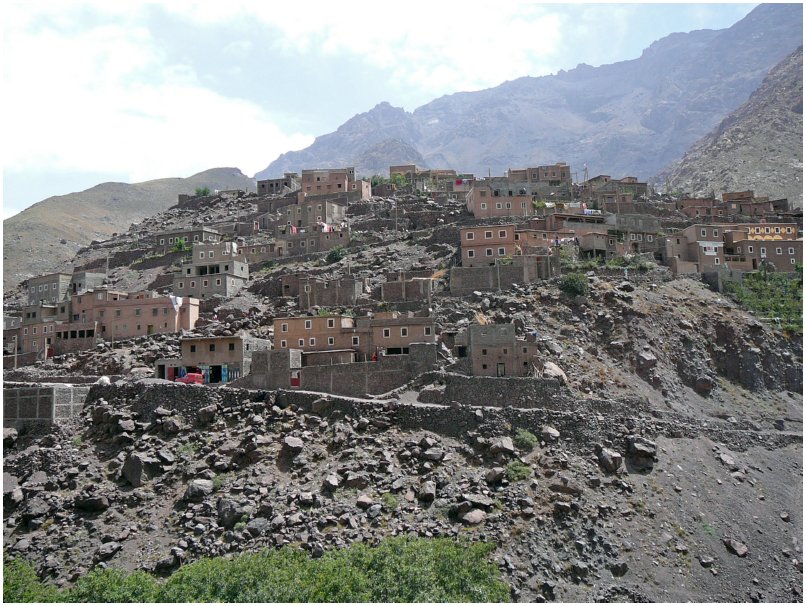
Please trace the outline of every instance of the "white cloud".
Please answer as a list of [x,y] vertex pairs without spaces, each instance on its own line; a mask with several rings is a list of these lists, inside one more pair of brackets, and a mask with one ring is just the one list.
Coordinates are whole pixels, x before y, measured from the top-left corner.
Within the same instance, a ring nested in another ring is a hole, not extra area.
[[158,51],[150,32],[143,25],[138,12],[99,6],[89,27],[82,25],[81,10],[74,8],[51,17],[37,4],[30,12],[27,5],[15,5],[11,20],[6,21],[4,47],[4,128],[6,142],[4,166],[13,170],[47,166],[55,170],[122,172],[132,181],[169,176],[184,176],[215,166],[235,166],[252,175],[282,152],[307,146],[314,138],[309,135],[284,132],[258,104],[206,89],[189,66],[171,63]]

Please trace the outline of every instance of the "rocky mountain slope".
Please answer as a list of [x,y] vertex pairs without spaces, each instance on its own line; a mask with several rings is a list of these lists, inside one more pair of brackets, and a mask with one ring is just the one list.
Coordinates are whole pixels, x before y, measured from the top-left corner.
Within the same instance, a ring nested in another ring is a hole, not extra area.
[[[591,275],[589,299],[575,301],[561,294],[556,281],[478,298],[434,300],[435,313],[442,328],[466,325],[480,308],[493,322],[514,321],[520,333],[541,325],[541,357],[562,366],[568,376],[566,401],[536,398],[531,408],[423,404],[417,400],[440,389],[438,383],[419,382],[370,401],[313,394],[170,385],[147,379],[94,387],[78,424],[39,434],[9,435],[4,439],[4,544],[9,554],[25,557],[48,579],[65,585],[96,565],[167,573],[197,558],[286,545],[300,546],[314,555],[357,542],[374,543],[389,535],[466,537],[496,543],[496,562],[517,601],[798,601],[802,599],[802,419],[800,347],[691,279],[672,280],[662,270],[628,279]],[[61,359],[61,371],[94,373],[107,361],[133,356],[137,367],[173,342],[160,336]],[[266,327],[275,313],[272,302],[258,300],[260,310],[206,326],[211,333]],[[534,448],[512,439],[522,429],[538,437]],[[380,254],[399,256],[391,242]],[[362,265],[360,252],[350,262]]]
[[[652,44],[640,58],[595,68],[585,65],[552,76],[521,78],[490,89],[444,96],[409,113],[384,103],[351,119],[332,133],[318,137],[309,148],[283,154],[256,177],[274,177],[303,166],[356,165],[360,174],[374,172],[359,162],[363,153],[385,139],[401,139],[419,152],[427,166],[452,168],[484,174],[489,170],[498,175],[508,168],[565,160],[580,171],[585,162],[593,174],[650,176],[678,157],[750,96],[771,68],[802,43],[802,6],[798,4],[760,5],[742,20],[726,30],[705,30],[674,34]],[[393,154],[377,161],[386,166],[405,161]]]
[[803,51],[801,46],[770,71],[760,86],[743,105],[729,115],[712,131],[700,140],[679,160],[658,175],[654,180],[669,190],[680,190],[699,195],[709,195],[709,192],[754,190],[774,198],[786,198],[801,207],[803,200]]
[[84,191],[49,198],[37,203],[3,222],[3,279],[4,289],[11,288],[29,277],[57,270],[74,256],[79,249],[94,240],[108,239],[113,233],[125,232],[131,224],[164,210],[175,204],[179,193],[192,194],[198,186],[212,189],[242,189],[255,192],[255,182],[235,168],[213,168],[186,178],[167,178],[132,184],[120,183],[103,183]]

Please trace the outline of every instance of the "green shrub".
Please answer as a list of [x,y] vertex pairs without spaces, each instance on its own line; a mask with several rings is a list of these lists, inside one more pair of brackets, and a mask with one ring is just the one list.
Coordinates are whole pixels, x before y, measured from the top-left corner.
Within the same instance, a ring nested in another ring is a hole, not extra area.
[[339,245],[330,250],[326,257],[326,261],[329,265],[337,262],[344,258],[347,254],[347,252],[343,247]]
[[565,293],[571,296],[586,296],[588,292],[588,279],[584,274],[575,272],[564,275],[560,282],[560,290]]
[[528,465],[516,460],[509,463],[506,468],[506,474],[508,479],[513,482],[522,481],[528,479],[532,474],[532,468]]
[[516,447],[527,452],[531,452],[539,442],[539,439],[532,433],[525,429],[521,429],[516,432],[513,441]]
[[382,495],[381,500],[384,507],[390,511],[394,511],[398,508],[399,504],[399,500],[394,494],[390,493],[386,493]]
[[81,578],[72,589],[67,591],[66,600],[72,602],[93,603],[104,602],[108,603],[133,602],[154,602],[158,596],[160,587],[154,577],[142,571],[138,571],[131,573],[115,569],[96,570]]
[[195,195],[198,196],[209,196],[211,192],[210,188],[205,186],[206,187],[197,187],[195,190]]
[[182,567],[162,583],[144,572],[129,573],[118,570],[95,571],[84,577],[71,590],[59,591],[42,584],[29,564],[20,561],[5,564],[4,601],[137,602],[491,602],[502,602],[509,598],[509,588],[501,579],[499,570],[489,557],[495,546],[490,544],[438,539],[397,537],[385,539],[375,548],[358,543],[346,549],[329,551],[316,560],[302,550],[288,547],[251,554],[240,554],[231,559],[217,558],[200,560]]
[[58,590],[54,587],[43,583],[30,563],[20,558],[4,559],[3,572],[3,603],[35,602],[52,602],[61,601]]

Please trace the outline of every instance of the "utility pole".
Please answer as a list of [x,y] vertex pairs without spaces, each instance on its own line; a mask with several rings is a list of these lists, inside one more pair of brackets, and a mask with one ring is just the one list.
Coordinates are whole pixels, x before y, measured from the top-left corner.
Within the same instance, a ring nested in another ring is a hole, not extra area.
[[13,367],[15,371],[17,368],[18,339],[18,335],[14,335],[14,365]]

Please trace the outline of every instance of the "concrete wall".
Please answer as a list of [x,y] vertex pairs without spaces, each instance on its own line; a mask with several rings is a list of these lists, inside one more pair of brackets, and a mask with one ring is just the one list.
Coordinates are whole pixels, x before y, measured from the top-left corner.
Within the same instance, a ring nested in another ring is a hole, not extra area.
[[77,416],[83,407],[86,398],[90,390],[87,386],[77,387],[69,385],[39,385],[35,386],[6,386],[3,390],[4,427],[19,427],[33,425],[53,424]]

